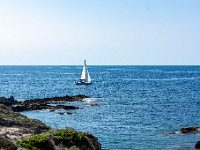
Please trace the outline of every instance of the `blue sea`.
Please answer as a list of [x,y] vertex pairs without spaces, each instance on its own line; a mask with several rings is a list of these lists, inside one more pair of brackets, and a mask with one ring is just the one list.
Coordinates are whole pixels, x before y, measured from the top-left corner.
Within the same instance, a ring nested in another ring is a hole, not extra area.
[[[96,136],[102,145],[103,150],[170,150],[193,150],[195,144],[200,138],[200,134],[189,134],[185,135],[176,133],[182,127],[196,126],[200,125],[200,66],[88,66],[90,74],[93,80],[93,84],[89,86],[78,86],[73,83],[81,77],[82,66],[0,66],[0,96],[8,97],[13,96],[18,100],[22,101],[28,99],[83,94],[91,97],[84,102],[79,102],[67,103],[67,105],[79,106],[81,109],[68,111],[62,110],[51,112],[47,110],[24,112],[21,113],[31,118],[39,119],[48,125],[54,128],[73,128],[80,131],[89,132]],[[91,104],[98,104],[98,106],[92,108]],[[64,115],[60,115],[59,112],[64,112]],[[71,111],[72,115],[66,113]]]

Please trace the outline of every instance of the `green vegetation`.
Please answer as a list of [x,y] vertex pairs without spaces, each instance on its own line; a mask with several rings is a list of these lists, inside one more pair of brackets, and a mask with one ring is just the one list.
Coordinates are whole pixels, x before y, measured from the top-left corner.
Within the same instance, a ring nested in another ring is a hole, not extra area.
[[61,130],[54,131],[52,132],[51,137],[55,142],[56,145],[61,143],[66,146],[69,147],[74,146],[72,145],[81,146],[82,142],[83,133],[75,131],[76,130],[70,129],[59,129]]
[[20,146],[29,150],[53,150],[54,148],[53,143],[56,145],[62,145],[69,148],[73,146],[80,147],[83,143],[83,134],[82,132],[78,132],[72,129],[62,129],[58,130],[52,130],[48,132],[41,134],[36,135],[29,138],[18,141],[17,142],[16,144]]
[[53,149],[53,146],[49,140],[49,137],[43,134],[39,134],[34,136],[33,136],[28,139],[20,140],[22,141],[17,141],[17,143],[16,144],[22,147],[27,149],[28,150],[45,150],[49,149],[49,150]]

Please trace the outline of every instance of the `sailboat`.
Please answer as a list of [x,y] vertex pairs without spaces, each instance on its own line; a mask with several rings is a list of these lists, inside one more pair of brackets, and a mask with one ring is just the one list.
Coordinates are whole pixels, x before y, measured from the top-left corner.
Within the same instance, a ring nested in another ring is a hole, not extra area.
[[74,83],[76,83],[76,85],[88,85],[92,84],[92,80],[89,74],[86,63],[86,60],[84,60],[84,65],[82,71],[81,77],[79,81]]

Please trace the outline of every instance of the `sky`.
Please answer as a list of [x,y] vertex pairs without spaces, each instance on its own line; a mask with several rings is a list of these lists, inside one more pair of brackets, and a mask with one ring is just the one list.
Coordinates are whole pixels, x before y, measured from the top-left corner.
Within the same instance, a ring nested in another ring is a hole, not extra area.
[[98,0],[6,0],[0,0],[0,65],[76,65],[83,64],[83,60],[86,59],[88,64],[93,65],[200,65],[200,0]]

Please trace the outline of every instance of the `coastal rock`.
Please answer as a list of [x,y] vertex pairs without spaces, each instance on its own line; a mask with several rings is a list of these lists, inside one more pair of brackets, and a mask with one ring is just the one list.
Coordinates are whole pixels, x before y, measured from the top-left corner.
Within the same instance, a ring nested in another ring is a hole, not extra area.
[[12,142],[7,139],[5,138],[7,137],[0,137],[0,149],[3,150],[17,150],[17,146]]
[[68,115],[72,115],[74,113],[70,112],[65,113]]
[[99,104],[91,104],[90,106],[94,107],[101,106]]
[[[52,111],[59,109],[69,110],[78,109],[80,108],[75,106],[70,106],[62,105],[60,104],[71,102],[78,101],[82,101],[82,99],[87,98],[88,98],[88,96],[82,95],[77,95],[75,96],[70,96],[56,97],[50,98],[36,99],[21,101],[16,101],[14,100],[12,107],[11,107],[13,111],[17,112],[28,111],[37,110],[48,109]],[[53,104],[55,105],[52,105]]]
[[91,150],[100,150],[101,148],[101,144],[99,143],[97,138],[90,134],[81,132],[78,132],[72,129],[68,129],[52,130],[51,128],[39,121],[34,119],[30,119],[16,112],[15,112],[10,108],[2,104],[0,104],[0,149],[12,150],[21,149],[27,149],[50,150],[54,150],[75,149],[80,150],[84,149]]
[[69,102],[80,101],[85,98],[89,98],[90,97],[83,95],[79,95],[71,96],[65,95],[67,96],[55,97],[50,98],[36,99],[27,100],[20,102],[16,103],[19,104],[31,104],[29,103],[34,104],[57,104],[65,102]]
[[98,141],[98,139],[91,134],[88,133],[84,135],[84,140],[86,141],[83,141],[87,144],[85,146],[86,150],[88,148],[91,150],[101,150],[101,145]]
[[191,134],[200,133],[200,127],[188,127],[186,128],[181,128],[180,131],[181,134],[188,134],[193,133]]
[[0,135],[9,137],[18,138],[22,137],[28,134],[29,135],[37,134],[43,132],[44,132],[50,129],[50,127],[49,127],[40,121],[39,120],[31,119],[27,118],[27,117],[22,115],[15,112],[9,108],[2,104],[0,104]]
[[26,103],[23,105],[24,104],[13,106],[12,109],[13,111],[18,112],[27,111],[40,110],[44,109],[48,110],[47,109],[51,111],[54,111],[58,109],[71,110],[78,109],[80,108],[75,106],[71,106],[59,105],[53,106],[46,104],[37,104],[30,102],[31,103]]
[[85,98],[89,98],[89,96],[79,94],[79,95],[72,96],[72,98],[77,100],[81,100]]
[[72,129],[61,129],[59,130],[51,130],[47,132],[30,137],[19,140],[16,142],[19,147],[24,148],[30,147],[33,149],[52,150],[62,150],[66,149],[87,150],[99,150],[101,149],[101,145],[100,144],[96,138],[90,134],[79,132],[76,131]]
[[15,104],[16,101],[15,100],[13,96],[9,97],[11,98],[0,97],[0,103],[6,105],[11,105]]
[[59,115],[64,115],[64,112],[58,112]]
[[0,149],[13,150],[17,149],[16,145],[12,142],[16,141],[16,139],[18,139],[45,132],[51,128],[49,127],[38,120],[30,119],[24,116],[13,111],[13,110],[6,106],[2,104],[0,104]]
[[195,148],[198,149],[200,149],[200,141],[197,141],[196,145],[195,143]]

